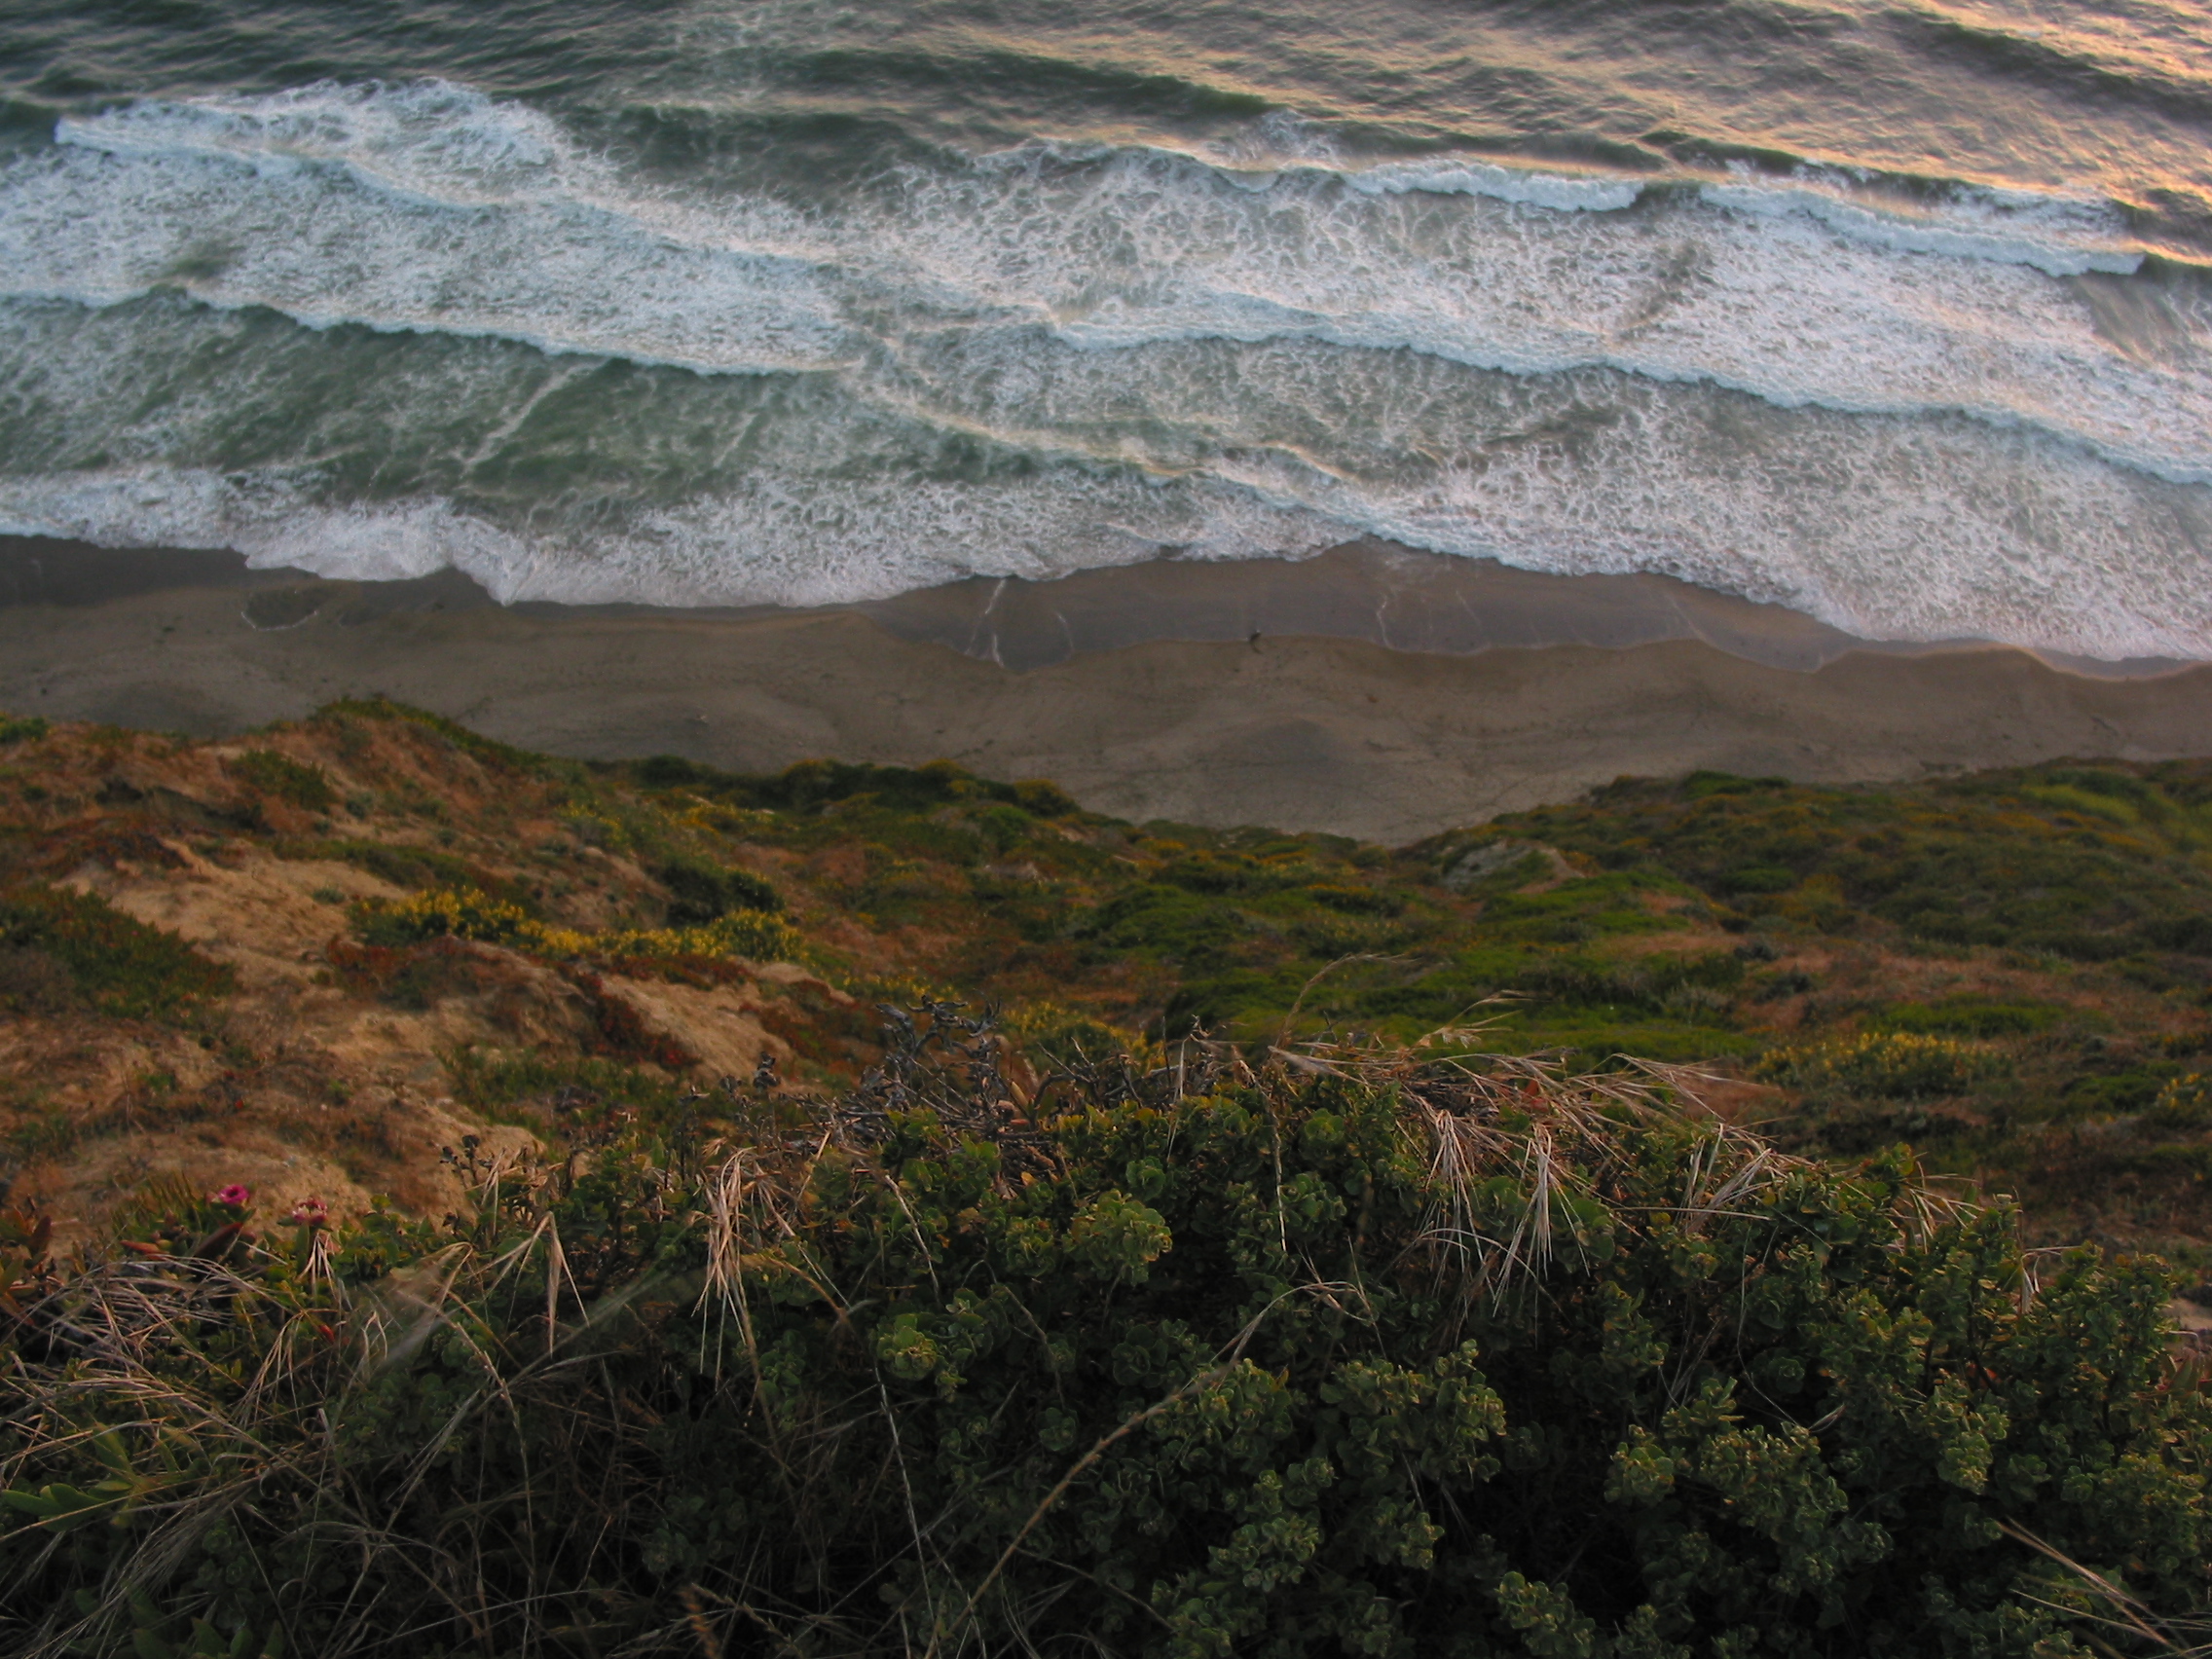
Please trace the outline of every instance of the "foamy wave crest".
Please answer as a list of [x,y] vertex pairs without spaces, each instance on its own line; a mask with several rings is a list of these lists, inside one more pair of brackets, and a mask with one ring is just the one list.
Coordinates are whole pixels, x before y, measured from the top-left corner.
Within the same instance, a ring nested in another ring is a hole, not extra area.
[[1346,528],[1215,479],[1160,490],[1136,478],[1058,478],[1049,485],[758,478],[723,494],[666,507],[638,507],[610,522],[542,524],[522,535],[434,497],[386,504],[325,504],[302,478],[149,467],[62,479],[0,480],[0,534],[61,536],[114,545],[233,548],[258,569],[296,568],[333,578],[385,581],[457,568],[503,603],[531,600],[574,604],[628,602],[682,607],[764,604],[805,606],[873,600],[975,574],[1040,579],[1175,554],[1199,560],[1308,556],[1346,539]]
[[[1154,557],[1296,556],[1361,534],[1557,573],[1657,571],[1792,607],[1862,636],[1899,639],[1987,637],[2090,656],[2212,656],[2212,492],[2105,465],[2072,445],[1971,423],[1781,410],[1709,387],[1660,384],[1601,370],[1531,380],[1301,343],[1163,342],[1121,355],[1077,350],[1036,328],[937,342],[888,382],[781,404],[743,384],[667,372],[546,416],[577,384],[515,349],[389,348],[384,370],[424,412],[422,431],[390,433],[377,411],[301,425],[293,464],[193,469],[160,463],[0,476],[0,529],[118,543],[238,546],[259,565],[298,565],[332,576],[389,577],[456,565],[502,599],[813,604],[871,599],[970,574],[1051,576]],[[138,320],[103,314],[49,343],[78,359],[87,382],[109,381],[134,341],[154,379],[240,330],[224,313],[194,328],[188,307],[169,301]],[[60,454],[148,454],[172,429],[206,447],[239,401],[217,385],[193,405],[63,424],[50,439]],[[658,488],[672,431],[757,438],[726,465],[693,464],[679,495]],[[420,487],[397,502],[350,499],[346,478],[393,479],[411,455]],[[1335,399],[1369,416],[1361,432],[1335,431],[1320,414]],[[559,476],[561,490],[517,497],[516,474]]]
[[2011,191],[1962,190],[1933,209],[1914,211],[1894,203],[1875,208],[1852,198],[1833,176],[1808,171],[1801,182],[1743,181],[1703,186],[1703,199],[1716,206],[1766,217],[1800,213],[1843,237],[1898,251],[2030,266],[2055,277],[2092,274],[2132,275],[2142,267],[2144,252],[2127,243],[2120,215],[2111,203]]
[[623,185],[608,167],[571,147],[544,116],[456,87],[436,84],[399,89],[316,87],[272,97],[144,104],[59,125],[55,150],[20,160],[0,174],[0,265],[10,293],[113,303],[166,284],[185,285],[211,304],[271,307],[313,327],[341,324],[510,338],[547,349],[727,372],[831,368],[859,350],[811,256],[802,219],[764,201],[724,203],[709,214]]
[[60,146],[0,170],[0,266],[9,291],[108,303],[170,283],[219,306],[269,306],[306,323],[499,336],[550,349],[717,372],[835,370],[937,329],[1033,317],[1084,347],[1118,349],[1171,338],[1311,338],[1353,349],[1411,350],[1527,375],[1601,364],[1663,380],[1708,380],[1779,403],[1884,413],[1952,411],[2072,436],[2109,459],[2176,480],[2212,479],[2212,386],[2200,364],[2212,333],[2195,298],[2153,297],[2190,350],[2148,356],[2103,335],[2093,307],[2051,276],[2134,269],[2094,210],[2073,202],[1992,195],[1923,212],[1866,204],[1841,179],[1726,184],[1627,212],[1635,183],[1431,161],[1348,173],[1312,163],[1255,177],[1159,150],[1027,150],[904,172],[897,194],[803,212],[767,198],[647,187],[575,146],[542,113],[443,84],[397,88],[313,88],[275,97],[144,104],[62,126]]
[[1633,205],[1641,194],[1642,184],[1630,179],[1561,175],[1481,162],[1454,161],[1381,165],[1348,173],[1347,182],[1355,189],[1369,193],[1453,193],[1481,196],[1561,211],[1616,211]]
[[568,195],[587,164],[551,118],[519,104],[496,102],[464,87],[434,81],[395,87],[320,84],[266,96],[210,97],[185,102],[149,101],[57,124],[56,141],[119,156],[198,160],[226,157],[258,170],[310,162],[336,163],[359,174],[436,201],[492,203]]
[[[878,597],[967,573],[1045,575],[1180,550],[1196,558],[1307,551],[1358,532],[1553,571],[1658,570],[1800,608],[1857,633],[1902,638],[1989,636],[2091,655],[2212,654],[2212,309],[2192,281],[2141,271],[2097,203],[1988,191],[1910,207],[1833,173],[1672,189],[1452,159],[1353,169],[1287,128],[1254,133],[1261,169],[1156,148],[1051,145],[905,166],[804,210],[764,194],[648,181],[583,148],[542,112],[434,83],[141,104],[63,125],[57,145],[0,166],[0,516],[18,531],[221,546],[335,574],[399,575],[453,563],[504,598],[809,603]],[[140,405],[112,392],[140,380],[163,390]]]
[[72,476],[0,481],[0,534],[63,537],[112,546],[230,549],[244,553],[253,569],[298,568],[321,574],[369,581],[409,579],[450,568],[462,570],[508,599],[522,594],[515,577],[534,563],[530,541],[431,498],[387,504],[322,505],[294,479],[158,466]]
[[[1663,381],[1709,381],[1785,406],[1886,414],[1962,413],[2002,425],[2029,425],[2080,441],[2109,459],[2177,481],[2212,480],[2212,380],[2181,351],[2148,357],[2104,335],[2094,308],[2033,262],[1942,256],[1868,233],[1847,236],[1790,203],[1816,200],[1841,213],[1840,200],[1795,187],[1753,213],[1694,199],[1634,213],[1553,210],[1495,198],[1357,193],[1333,174],[1286,171],[1266,191],[1219,188],[1208,169],[1153,152],[1069,159],[1040,149],[970,171],[911,174],[900,218],[882,229],[884,281],[996,315],[1031,309],[1076,345],[1120,350],[1164,339],[1305,337],[1361,350],[1412,350],[1477,367],[1536,376],[1600,365]],[[2212,345],[2201,295],[2146,291],[2145,302],[2176,340]]]

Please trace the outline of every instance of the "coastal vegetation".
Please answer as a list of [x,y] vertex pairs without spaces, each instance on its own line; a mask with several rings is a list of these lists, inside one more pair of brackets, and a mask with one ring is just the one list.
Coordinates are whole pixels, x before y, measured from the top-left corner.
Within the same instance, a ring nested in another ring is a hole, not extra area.
[[24,720],[0,725],[0,1650],[62,1654],[961,1653],[1633,1655],[2060,1654],[2184,1650],[2207,1635],[2207,1349],[2175,1330],[2212,1257],[2212,766],[2072,763],[1861,790],[1710,775],[1623,782],[1578,802],[1388,850],[1322,835],[1111,821],[1047,784],[829,761],[746,777],[673,758],[598,765],[525,754],[396,704],[352,701],[232,744]]
[[1313,1045],[1260,1070],[1211,1043],[1147,1072],[1124,1059],[1056,1071],[1018,1105],[986,1023],[927,1003],[887,1031],[883,1060],[860,1087],[825,1102],[759,1088],[719,1101],[711,1127],[679,1096],[574,1124],[569,1156],[482,1171],[473,1204],[434,1226],[377,1209],[336,1234],[316,1207],[263,1221],[240,1188],[140,1210],[121,1256],[59,1274],[18,1226],[10,1299],[5,1569],[15,1650],[205,1654],[1093,1651],[1135,1654],[2068,1654],[2180,1643],[2203,1609],[2212,1406],[2202,1358],[2171,1355],[2156,1264],[2024,1256],[2008,1211],[1936,1199],[1901,1152],[1843,1171],[1788,1157],[1641,1080]]

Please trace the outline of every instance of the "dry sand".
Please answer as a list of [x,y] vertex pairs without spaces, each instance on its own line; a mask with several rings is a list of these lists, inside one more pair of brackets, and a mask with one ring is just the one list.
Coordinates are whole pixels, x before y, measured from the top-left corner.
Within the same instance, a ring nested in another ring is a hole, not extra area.
[[[0,602],[0,710],[211,734],[296,716],[337,696],[381,691],[528,748],[605,758],[671,752],[742,771],[773,769],[811,756],[911,763],[943,756],[994,777],[1051,777],[1093,808],[1133,819],[1324,830],[1391,843],[1573,794],[1622,774],[1673,774],[1703,767],[1827,782],[1887,780],[2068,756],[2158,758],[2212,754],[2212,665],[2128,678],[2081,676],[2011,649],[1870,650],[1772,608],[1661,591],[1590,589],[1616,644],[1495,645],[1476,623],[1436,623],[1451,608],[1428,586],[1400,614],[1429,619],[1428,650],[1377,645],[1343,566],[1318,565],[1304,580],[1188,567],[1102,573],[1008,597],[985,582],[880,607],[806,611],[693,612],[626,608],[498,607],[457,575],[369,588],[243,570],[235,558],[174,556],[155,573],[113,555],[102,576],[88,563],[29,567],[16,542]],[[1219,634],[1287,614],[1348,636]],[[1488,609],[1499,630],[1539,626],[1501,602]],[[1014,668],[951,649],[944,639],[1037,666]],[[1573,620],[1567,599],[1504,583]],[[1810,670],[1754,660],[1749,652],[1820,661]],[[1732,629],[1729,650],[1706,642]]]

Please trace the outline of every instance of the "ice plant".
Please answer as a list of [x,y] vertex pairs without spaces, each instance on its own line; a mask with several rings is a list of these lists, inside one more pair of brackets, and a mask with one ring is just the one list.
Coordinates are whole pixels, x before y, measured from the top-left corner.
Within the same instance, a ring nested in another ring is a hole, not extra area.
[[311,1229],[318,1229],[327,1225],[329,1214],[327,1205],[318,1197],[310,1197],[302,1199],[295,1205],[288,1218],[292,1224]]
[[209,1201],[224,1207],[242,1209],[250,1203],[251,1190],[243,1184],[232,1183],[224,1186],[209,1196]]

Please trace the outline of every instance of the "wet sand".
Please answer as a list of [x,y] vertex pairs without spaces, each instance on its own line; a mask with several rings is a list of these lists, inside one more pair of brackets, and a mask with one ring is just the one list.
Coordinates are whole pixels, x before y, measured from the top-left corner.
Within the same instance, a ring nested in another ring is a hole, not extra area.
[[498,607],[461,576],[361,585],[246,570],[234,555],[113,554],[0,540],[0,709],[213,735],[298,715],[337,696],[383,691],[517,744],[583,757],[672,753],[740,770],[773,769],[814,756],[911,763],[944,756],[994,777],[1052,777],[1093,808],[1130,818],[1321,830],[1393,842],[1574,794],[1625,773],[1665,775],[1704,767],[1827,782],[1877,781],[2069,756],[2159,758],[2212,755],[2212,666],[2130,665],[2087,675],[1999,646],[1871,647],[1799,616],[1650,577],[1552,578],[1356,548],[1296,566],[1150,565],[1044,584],[971,582],[880,604],[811,610],[670,611],[639,607]]

